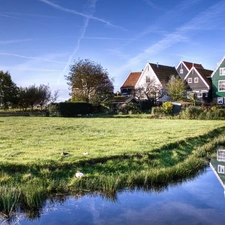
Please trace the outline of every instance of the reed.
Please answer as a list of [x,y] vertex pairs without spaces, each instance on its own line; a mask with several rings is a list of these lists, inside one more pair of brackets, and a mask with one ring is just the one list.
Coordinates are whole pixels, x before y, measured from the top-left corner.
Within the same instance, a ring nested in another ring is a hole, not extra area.
[[1,186],[0,189],[0,210],[3,214],[5,217],[9,217],[12,213],[14,211],[15,211],[18,206],[20,202],[21,192],[17,187],[9,186]]

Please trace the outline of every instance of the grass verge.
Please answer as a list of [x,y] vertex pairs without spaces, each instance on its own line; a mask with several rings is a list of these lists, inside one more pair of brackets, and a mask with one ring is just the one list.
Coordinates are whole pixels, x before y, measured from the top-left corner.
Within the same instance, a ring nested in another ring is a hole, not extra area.
[[[216,146],[225,143],[224,130],[225,123],[220,121],[196,121],[174,120],[155,120],[131,118],[81,118],[77,119],[57,118],[12,118],[1,118],[0,127],[2,135],[0,139],[0,181],[1,185],[0,196],[0,209],[5,215],[9,215],[17,209],[34,211],[42,206],[47,197],[57,193],[82,193],[98,191],[107,195],[114,195],[116,191],[125,188],[161,189],[169,184],[190,178],[206,166],[211,154],[215,150]],[[80,170],[85,173],[85,177],[79,180],[75,176],[76,170]],[[62,151],[70,152],[70,157],[60,156]],[[82,154],[88,150],[88,155]]]

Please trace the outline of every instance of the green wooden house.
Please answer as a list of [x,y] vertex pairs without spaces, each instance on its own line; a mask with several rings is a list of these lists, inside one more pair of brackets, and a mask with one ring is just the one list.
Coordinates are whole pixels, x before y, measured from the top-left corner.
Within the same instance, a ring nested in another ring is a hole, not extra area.
[[225,56],[224,56],[220,63],[219,63],[217,67],[214,71],[211,76],[212,80],[212,94],[213,100],[217,102],[217,104],[224,105],[225,103]]

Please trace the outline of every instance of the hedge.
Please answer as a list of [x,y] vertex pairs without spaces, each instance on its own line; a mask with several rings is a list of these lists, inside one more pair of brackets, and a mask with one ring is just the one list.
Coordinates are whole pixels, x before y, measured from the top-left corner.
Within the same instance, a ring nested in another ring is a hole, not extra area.
[[81,115],[92,114],[94,109],[93,110],[93,106],[89,103],[83,102],[61,102],[63,103],[59,103],[59,106],[58,111],[59,109],[59,114],[64,117],[75,117],[79,115]]

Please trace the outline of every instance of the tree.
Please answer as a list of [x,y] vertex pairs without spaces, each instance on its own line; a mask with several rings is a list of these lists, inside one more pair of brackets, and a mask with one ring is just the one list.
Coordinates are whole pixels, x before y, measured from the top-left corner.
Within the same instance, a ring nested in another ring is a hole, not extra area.
[[14,106],[13,105],[17,104],[18,87],[16,85],[12,80],[10,75],[9,72],[6,72],[0,71],[0,106],[3,106],[6,110],[10,105]]
[[38,88],[38,98],[37,103],[40,104],[42,110],[43,105],[47,104],[51,99],[51,91],[48,85],[41,84]]
[[88,59],[80,60],[80,59],[74,63],[74,64],[70,66],[70,70],[69,75],[64,77],[68,80],[68,85],[71,87],[72,91],[72,99],[78,101],[83,101],[95,104],[95,105],[99,105],[102,100],[108,97],[113,96],[113,91],[114,89],[112,81],[109,77],[108,72],[105,70],[103,68],[100,64],[93,62]]
[[174,101],[181,100],[186,96],[187,89],[185,81],[180,78],[181,77],[176,76],[172,76],[170,79],[168,84],[167,85],[167,91],[168,95],[172,98],[170,99]]
[[163,88],[163,85],[159,84],[156,80],[157,79],[151,78],[153,79],[150,79],[144,84],[140,87],[137,87],[133,92],[134,96],[140,99],[144,97],[146,97],[151,105],[154,104],[161,98],[165,95],[165,92]]
[[41,84],[39,87],[35,85],[32,85],[28,87],[23,88],[19,88],[19,106],[24,109],[25,109],[30,106],[32,111],[35,105],[40,105],[41,107],[41,108],[51,100],[51,93],[50,89],[48,85]]

